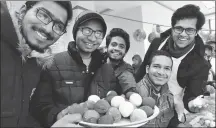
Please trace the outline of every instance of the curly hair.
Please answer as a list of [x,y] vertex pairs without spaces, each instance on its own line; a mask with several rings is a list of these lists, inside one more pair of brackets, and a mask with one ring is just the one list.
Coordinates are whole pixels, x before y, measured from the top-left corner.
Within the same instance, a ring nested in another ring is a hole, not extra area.
[[192,4],[187,4],[189,5],[186,5],[182,7],[177,9],[173,14],[171,20],[172,27],[174,27],[174,26],[177,22],[178,21],[184,19],[192,18],[196,18],[197,19],[196,28],[198,30],[200,30],[205,23],[205,18],[204,14],[200,11],[200,7]]
[[[73,13],[72,12],[72,5],[70,1],[52,1],[55,2],[65,9],[66,10],[68,15],[66,25],[68,24],[68,20],[69,22],[72,18]],[[39,2],[41,1],[27,1],[25,4],[28,11],[32,6],[33,6]]]
[[116,37],[117,36],[121,37],[125,40],[126,46],[126,52],[129,50],[130,46],[130,38],[128,33],[122,29],[120,28],[113,28],[110,32],[106,37],[106,46],[108,47],[111,41],[112,37]]

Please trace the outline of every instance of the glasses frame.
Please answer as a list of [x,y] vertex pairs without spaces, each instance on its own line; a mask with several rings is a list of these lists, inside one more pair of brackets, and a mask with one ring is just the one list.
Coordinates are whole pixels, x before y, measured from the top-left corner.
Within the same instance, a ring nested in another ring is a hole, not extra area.
[[[79,27],[79,30],[80,28],[83,35],[87,36],[91,36],[92,34],[93,33],[94,33],[94,36],[98,39],[103,39],[104,35],[103,34],[103,32],[99,31],[95,30],[97,31],[90,29],[92,28],[86,27]],[[83,29],[87,29],[86,28],[92,31],[91,32],[89,35],[85,34],[84,34]],[[101,33],[103,36],[100,38],[98,38],[95,34],[97,32],[101,32]]]
[[[185,28],[178,26],[174,27],[173,26],[173,31],[178,34],[180,34],[185,31],[186,34],[188,35],[192,35],[197,33],[197,29],[191,28]],[[182,28],[182,31],[180,33],[176,31],[176,28],[178,27]],[[194,33],[188,33],[187,29],[188,30],[189,29],[193,29],[194,31]]]
[[[52,22],[53,22],[52,29],[57,35],[61,36],[65,33],[67,32],[66,29],[65,24],[64,27],[64,32],[63,30],[61,34],[60,32],[60,34],[55,31],[53,27],[57,24],[55,20],[53,20],[51,16],[44,11],[42,10],[44,9],[37,8],[36,16],[38,20],[40,20],[43,24],[47,25]],[[50,21],[46,22],[42,21],[39,17],[38,19],[38,15],[39,11],[42,11],[48,15],[50,19]]]

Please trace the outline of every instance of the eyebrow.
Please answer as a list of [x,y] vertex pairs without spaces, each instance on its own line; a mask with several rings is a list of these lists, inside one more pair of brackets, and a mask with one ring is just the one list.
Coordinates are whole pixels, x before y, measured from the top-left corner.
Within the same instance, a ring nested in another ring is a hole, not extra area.
[[[47,13],[48,13],[49,17],[50,15],[53,21],[54,20],[56,22],[58,22],[64,24],[61,20],[57,18],[49,11],[43,7],[40,7],[40,9],[41,9]],[[54,17],[54,18],[53,19],[53,17]]]

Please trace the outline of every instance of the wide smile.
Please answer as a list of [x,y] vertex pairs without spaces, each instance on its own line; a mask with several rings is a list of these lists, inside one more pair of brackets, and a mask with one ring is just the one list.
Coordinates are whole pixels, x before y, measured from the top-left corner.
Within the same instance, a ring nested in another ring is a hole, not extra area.
[[45,34],[38,31],[36,31],[36,32],[38,36],[39,37],[44,40],[47,40],[48,38]]
[[180,37],[179,36],[178,40],[183,41],[187,41],[189,39]]

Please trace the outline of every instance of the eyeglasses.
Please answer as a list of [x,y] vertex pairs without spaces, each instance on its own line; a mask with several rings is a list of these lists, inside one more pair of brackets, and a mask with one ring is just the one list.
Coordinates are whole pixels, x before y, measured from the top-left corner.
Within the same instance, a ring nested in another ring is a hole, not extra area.
[[57,34],[60,36],[64,34],[66,32],[65,27],[65,25],[59,21],[57,21],[53,20],[49,14],[47,14],[47,12],[45,10],[41,9],[37,9],[36,17],[43,23],[46,25],[47,25],[51,22],[53,22],[52,30]]
[[83,35],[87,36],[91,36],[94,31],[94,34],[97,39],[103,39],[104,35],[104,33],[100,31],[95,31],[88,27],[81,27],[78,29],[81,29]]
[[181,34],[185,29],[186,34],[191,35],[195,34],[197,31],[196,29],[192,28],[184,28],[180,26],[177,26],[173,28],[174,32],[178,34]]

